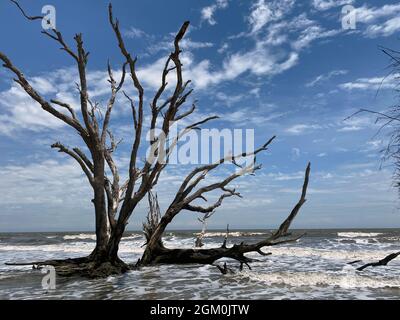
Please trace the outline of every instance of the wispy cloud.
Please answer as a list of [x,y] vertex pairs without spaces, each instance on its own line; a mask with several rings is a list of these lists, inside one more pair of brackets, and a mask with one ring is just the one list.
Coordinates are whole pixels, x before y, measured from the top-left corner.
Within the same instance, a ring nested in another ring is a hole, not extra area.
[[323,11],[328,10],[332,8],[345,5],[354,3],[354,0],[313,0],[312,3],[313,7],[318,10]]
[[309,133],[316,130],[322,129],[323,128],[319,125],[315,124],[296,124],[286,129],[285,131],[290,134],[297,135],[303,134],[305,133]]
[[359,78],[354,81],[340,84],[339,86],[341,89],[352,90],[356,89],[363,90],[370,90],[389,89],[393,89],[397,87],[398,83],[398,75],[392,73],[390,76],[384,77]]
[[202,8],[201,13],[201,17],[202,21],[207,21],[210,25],[214,25],[218,23],[216,21],[214,16],[216,11],[220,9],[225,9],[227,8],[229,4],[229,0],[217,0],[215,3],[209,6]]
[[327,81],[336,76],[344,75],[348,73],[348,71],[346,70],[334,70],[330,72],[325,74],[322,74],[318,76],[311,81],[305,84],[307,85],[304,86],[309,87],[313,87]]
[[398,16],[400,12],[400,4],[388,4],[381,7],[370,7],[367,5],[363,5],[362,7],[356,8],[355,15],[357,23],[362,23],[367,25],[367,29],[363,32],[365,36],[373,38],[380,36],[389,36],[400,30],[400,20]]
[[151,37],[146,32],[138,28],[132,26],[128,29],[123,31],[123,35],[128,38],[133,39],[138,38]]
[[372,117],[364,116],[360,116],[362,115],[355,117],[353,117],[349,118],[344,121],[341,121],[337,124],[338,126],[337,132],[350,132],[359,131],[368,128],[372,128],[377,125]]
[[292,43],[293,48],[299,51],[300,50],[307,47],[314,41],[318,39],[320,39],[332,37],[343,31],[339,30],[326,30],[320,26],[318,25],[312,25],[303,30],[298,38],[298,39],[293,42]]
[[249,23],[251,27],[251,32],[255,33],[262,29],[267,23],[281,19],[284,15],[292,9],[295,2],[294,0],[287,0],[271,1],[259,0],[252,5],[250,14],[248,18]]

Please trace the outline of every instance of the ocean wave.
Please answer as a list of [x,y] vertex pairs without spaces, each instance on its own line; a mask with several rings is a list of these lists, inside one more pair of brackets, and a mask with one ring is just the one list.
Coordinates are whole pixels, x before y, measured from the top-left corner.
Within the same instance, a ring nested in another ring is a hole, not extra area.
[[376,233],[358,232],[339,232],[337,233],[338,237],[352,238],[363,237],[375,237],[380,235],[383,233]]
[[239,276],[245,276],[252,280],[264,282],[270,285],[284,285],[296,287],[306,286],[309,287],[324,287],[328,286],[339,287],[347,289],[362,288],[400,288],[400,278],[374,278],[358,274],[353,270],[344,271],[337,272],[288,272],[284,271],[279,272],[257,273],[247,271],[243,271]]
[[87,239],[96,240],[96,235],[94,234],[87,234],[81,233],[83,234],[73,235],[67,235],[63,236],[63,239],[66,240],[85,240]]
[[[95,234],[91,234],[81,233],[82,234],[67,235],[63,236],[63,239],[66,240],[96,240],[96,236]],[[124,240],[131,239],[136,239],[143,238],[143,236],[139,234],[134,234],[127,236],[123,237]]]
[[363,250],[350,250],[328,249],[321,249],[306,247],[301,248],[299,247],[269,247],[268,249],[274,256],[276,255],[298,257],[317,257],[330,260],[350,261],[357,260],[363,260],[367,261],[372,260],[379,260],[386,255],[387,255],[393,252],[387,249]]
[[[261,232],[230,232],[228,238],[231,237],[241,237],[252,236],[265,235],[265,233]],[[205,237],[224,237],[226,236],[226,232],[206,232],[204,236]],[[201,233],[194,233],[195,236],[199,235]]]
[[[95,244],[91,242],[74,242],[70,243],[66,243],[46,245],[0,245],[0,252],[4,251],[13,252],[33,252],[31,251],[47,253],[49,252],[56,253],[54,252],[67,253],[85,253],[89,254],[94,248]],[[120,253],[141,253],[144,249],[140,247],[142,243],[131,243],[129,242],[125,243],[121,242],[120,247]]]
[[336,241],[343,243],[347,243],[364,244],[368,244],[380,242],[375,238],[345,238],[343,239],[339,239]]

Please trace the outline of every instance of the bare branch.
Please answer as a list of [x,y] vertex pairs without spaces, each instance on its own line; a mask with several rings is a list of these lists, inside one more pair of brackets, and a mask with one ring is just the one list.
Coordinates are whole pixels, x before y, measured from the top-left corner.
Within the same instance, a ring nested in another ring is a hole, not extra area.
[[107,109],[104,120],[101,138],[101,141],[104,145],[106,137],[106,133],[108,129],[110,119],[112,110],[115,103],[116,98],[117,94],[120,90],[122,87],[125,80],[127,63],[126,61],[123,65],[121,78],[118,84],[117,83],[114,78],[110,63],[108,63],[108,68],[109,80],[111,87],[111,96],[109,100],[107,105]]
[[14,0],[9,0],[16,5],[23,15],[23,16],[29,20],[33,21],[34,20],[43,20],[44,16],[31,16],[27,15],[23,9],[19,4],[18,2]]
[[86,175],[91,185],[93,185],[94,181],[92,173],[86,164],[85,161],[83,161],[81,157],[73,151],[69,149],[59,142],[52,144],[51,148],[54,148],[59,149],[59,152],[62,152],[67,154],[76,160],[79,164]]
[[76,114],[74,110],[69,104],[61,102],[57,100],[52,99],[51,101],[50,99],[50,102],[58,105],[65,108],[69,111],[71,115],[74,120],[77,120],[77,118]]
[[287,218],[281,225],[279,229],[273,234],[273,238],[276,239],[283,236],[287,235],[287,232],[292,222],[298,213],[301,207],[306,201],[306,194],[309,180],[310,168],[311,164],[309,163],[308,163],[305,174],[304,182],[300,199],[293,209],[290,214]]
[[0,51],[0,60],[4,61],[3,67],[4,67],[12,71],[17,77],[15,80],[24,90],[31,98],[40,104],[43,109],[62,121],[76,129],[84,138],[87,135],[86,131],[77,120],[60,112],[53,108],[49,102],[48,102],[36,91],[34,89],[19,69],[13,65],[10,59],[4,54]]
[[[133,59],[129,52],[127,50],[119,28],[119,24],[118,20],[114,20],[113,15],[112,6],[110,2],[109,9],[109,21],[117,39],[118,45],[122,54],[125,58],[130,68],[131,77],[134,85],[138,93],[139,102],[138,109],[137,126],[136,126],[134,143],[133,143],[130,160],[129,175],[130,179],[128,183],[124,204],[124,207],[128,207],[132,208],[131,197],[133,193],[134,186],[136,179],[136,165],[137,155],[140,144],[143,122],[143,112],[144,90],[137,76],[136,71],[136,66],[135,66],[137,59]],[[121,223],[125,223],[128,217],[128,213],[123,216],[120,215]],[[129,212],[129,210],[125,212]]]

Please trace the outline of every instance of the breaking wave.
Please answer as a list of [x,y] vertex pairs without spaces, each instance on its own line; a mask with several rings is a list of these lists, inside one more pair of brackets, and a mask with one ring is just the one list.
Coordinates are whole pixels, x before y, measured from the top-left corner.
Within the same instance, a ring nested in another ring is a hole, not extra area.
[[376,233],[358,232],[339,232],[336,234],[340,237],[350,238],[365,237],[375,237],[383,234],[381,233]]

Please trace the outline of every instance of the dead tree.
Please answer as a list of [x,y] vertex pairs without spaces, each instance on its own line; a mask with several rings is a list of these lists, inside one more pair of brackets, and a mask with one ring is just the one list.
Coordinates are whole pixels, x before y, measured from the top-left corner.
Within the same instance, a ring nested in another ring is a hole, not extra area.
[[[188,175],[182,184],[175,198],[170,205],[161,218],[156,229],[147,245],[144,253],[140,261],[140,265],[167,264],[186,264],[190,263],[211,264],[217,260],[223,258],[229,258],[237,260],[241,265],[245,264],[250,267],[248,263],[254,260],[244,255],[250,252],[256,252],[262,255],[270,255],[262,251],[263,246],[264,247],[297,241],[302,235],[291,237],[288,231],[291,224],[302,206],[306,201],[306,194],[309,180],[310,168],[310,164],[308,164],[305,173],[304,181],[300,198],[292,210],[288,217],[284,220],[279,229],[266,238],[254,244],[248,244],[244,243],[236,244],[231,247],[226,247],[226,240],[220,248],[200,249],[174,249],[166,248],[162,243],[162,236],[165,229],[173,220],[175,216],[184,210],[207,213],[213,211],[220,206],[224,198],[239,195],[235,190],[229,189],[226,186],[229,182],[237,178],[239,173],[232,174],[231,176],[220,182],[195,189],[198,184],[206,175],[211,169],[213,165],[206,166],[195,169]],[[205,194],[215,189],[221,189],[226,193],[223,193],[216,203],[207,207],[196,206],[190,203],[198,198],[205,200]]]
[[200,248],[204,246],[203,242],[202,241],[206,233],[207,225],[207,219],[208,219],[213,215],[215,211],[211,211],[213,212],[205,212],[202,218],[198,218],[198,221],[202,223],[202,228],[201,232],[197,235],[195,243],[195,247],[198,248]]
[[[365,113],[373,115],[375,118],[375,123],[380,126],[376,134],[376,136],[381,134],[383,132],[387,132],[387,142],[386,146],[380,150],[382,157],[382,162],[389,162],[393,167],[393,186],[398,189],[400,195],[400,105],[398,104],[392,106],[386,110],[380,111],[365,109],[361,109],[351,115],[344,120],[346,120]],[[395,91],[398,92],[400,64],[400,52],[389,48],[381,47],[380,49],[385,55],[389,57],[389,66],[390,72],[387,77],[393,76],[397,83]],[[382,83],[387,79],[383,78]]]
[[[50,264],[60,268],[65,264],[77,269],[81,274],[85,270],[94,275],[96,269],[109,268],[110,273],[125,272],[129,267],[118,258],[118,249],[128,221],[138,204],[157,183],[160,175],[166,164],[156,158],[147,158],[143,165],[139,165],[139,149],[142,142],[144,119],[144,88],[137,76],[136,67],[137,59],[126,48],[119,26],[119,21],[114,18],[111,3],[108,11],[109,21],[123,59],[120,78],[116,79],[109,62],[107,67],[110,86],[110,95],[103,118],[98,116],[99,104],[91,100],[87,78],[87,67],[89,60],[89,53],[85,48],[82,34],[76,34],[74,38],[74,48],[70,46],[59,30],[42,31],[42,33],[60,45],[62,50],[75,62],[79,77],[77,92],[79,99],[79,113],[76,112],[77,108],[59,100],[47,100],[34,88],[29,80],[7,55],[0,51],[0,59],[3,63],[3,67],[9,70],[15,77],[14,81],[44,110],[69,126],[81,137],[87,152],[83,149],[68,147],[60,142],[53,144],[53,148],[73,158],[84,172],[93,190],[93,199],[96,227],[96,247],[88,257],[64,260],[39,262],[34,264]],[[151,116],[150,125],[151,133],[158,125],[167,137],[173,123],[187,117],[195,111],[196,107],[194,103],[187,110],[186,103],[193,91],[190,87],[190,81],[184,81],[182,75],[181,50],[179,45],[189,26],[188,20],[181,27],[174,39],[174,50],[167,58],[161,76],[161,84],[151,101],[150,110]],[[137,102],[124,92],[127,103],[132,112],[132,129],[134,133],[131,150],[128,179],[121,183],[118,168],[112,155],[119,145],[109,127],[116,98],[127,84],[128,76],[137,95]],[[185,127],[176,140],[184,134],[217,117],[211,116]],[[163,141],[153,134],[150,145],[155,155],[161,147]],[[166,91],[168,75],[175,76],[175,82],[171,90]],[[29,20],[39,20],[37,16],[31,19],[16,1],[12,1]],[[101,275],[108,273],[106,269]]]
[[[55,260],[30,263],[36,265],[54,265],[58,272],[67,275],[77,273],[93,277],[110,275],[127,271],[131,267],[119,259],[118,254],[119,245],[130,218],[141,201],[158,183],[160,175],[168,164],[168,160],[179,139],[192,130],[198,129],[201,125],[218,117],[211,116],[186,126],[166,149],[162,136],[169,137],[171,126],[176,122],[186,118],[196,110],[195,102],[186,109],[187,101],[194,90],[190,88],[191,80],[183,80],[180,43],[189,27],[188,21],[183,24],[174,38],[173,50],[167,58],[161,74],[160,86],[150,101],[150,142],[151,156],[146,158],[142,165],[139,150],[141,145],[145,118],[145,90],[136,72],[137,59],[127,49],[119,27],[119,21],[114,18],[111,3],[108,9],[108,18],[122,58],[120,76],[117,80],[109,62],[107,66],[110,89],[110,94],[105,108],[104,117],[97,115],[101,106],[90,98],[89,91],[90,84],[87,80],[87,67],[89,60],[89,53],[85,48],[82,34],[76,34],[74,38],[74,47],[70,46],[59,30],[42,31],[43,34],[60,45],[62,51],[70,57],[75,64],[79,75],[77,94],[79,98],[79,107],[54,99],[48,100],[35,89],[30,81],[5,53],[0,52],[0,58],[4,67],[14,75],[14,80],[42,109],[63,122],[81,137],[85,149],[75,147],[71,148],[60,142],[55,143],[51,147],[74,159],[84,172],[93,191],[93,200],[96,230],[96,247],[89,256],[75,259]],[[240,244],[230,248],[220,248],[205,252],[176,251],[167,249],[162,246],[161,236],[166,227],[179,212],[186,210],[205,213],[210,212],[222,204],[224,198],[240,195],[226,186],[236,178],[260,168],[255,163],[245,167],[220,182],[196,189],[209,172],[228,162],[236,163],[237,158],[255,156],[261,151],[265,151],[274,137],[254,152],[222,158],[219,162],[195,169],[185,179],[170,206],[155,226],[150,226],[149,238],[142,260],[142,265],[161,262],[167,263],[198,262],[214,261],[219,257],[229,256],[245,263],[249,260],[242,255],[253,250],[262,254],[261,247],[296,240],[277,240],[286,234],[287,229],[303,203],[308,182],[309,166],[306,172],[306,177],[301,200],[292,213],[277,232],[265,240],[255,245]],[[123,91],[128,106],[132,113],[132,127],[133,135],[127,179],[122,181],[113,155],[119,145],[110,129],[110,124],[116,98]],[[205,208],[192,204],[196,199],[205,199],[204,194],[214,190],[222,190],[223,194],[215,204]],[[122,90],[129,84],[136,93],[136,100]],[[28,20],[37,21],[39,17],[32,17],[26,14],[17,1],[12,0]],[[173,77],[173,84],[168,91],[167,77]],[[155,135],[155,128],[160,128],[163,135]]]
[[151,191],[148,192],[148,196],[149,210],[147,216],[147,220],[143,225],[143,229],[146,241],[146,243],[142,246],[144,246],[148,243],[152,236],[161,218],[161,213],[158,201],[158,197]]

